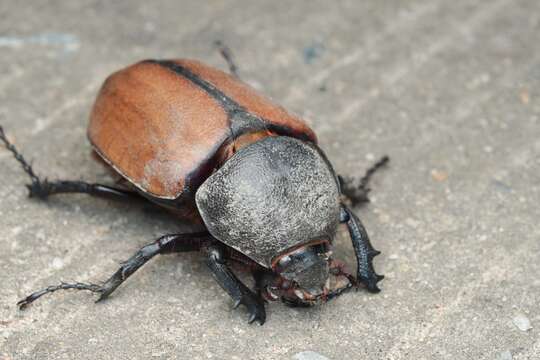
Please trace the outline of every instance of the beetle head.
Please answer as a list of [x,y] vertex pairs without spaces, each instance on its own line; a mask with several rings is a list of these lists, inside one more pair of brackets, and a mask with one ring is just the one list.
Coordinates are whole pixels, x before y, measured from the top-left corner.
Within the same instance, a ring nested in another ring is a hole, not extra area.
[[330,245],[327,241],[320,241],[302,246],[279,256],[273,263],[273,269],[281,278],[280,289],[283,297],[287,300],[308,304],[313,303],[324,297],[328,292],[329,278],[329,262],[331,254]]

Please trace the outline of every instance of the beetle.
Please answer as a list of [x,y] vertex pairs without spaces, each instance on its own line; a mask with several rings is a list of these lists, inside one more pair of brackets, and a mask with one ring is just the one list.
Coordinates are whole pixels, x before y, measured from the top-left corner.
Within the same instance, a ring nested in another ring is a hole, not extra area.
[[[375,171],[387,163],[386,156],[371,167],[358,185],[337,175],[323,151],[319,148],[316,135],[303,120],[275,104],[239,79],[228,49],[222,46],[221,51],[228,63],[231,75],[194,60],[144,60],[109,75],[100,89],[91,112],[87,135],[97,157],[124,181],[113,186],[77,181],[41,179],[0,128],[0,138],[32,180],[27,186],[30,197],[46,200],[51,194],[80,193],[123,200],[141,197],[169,210],[181,218],[203,226],[205,231],[164,235],[139,250],[102,284],[82,283],[61,283],[36,292],[17,302],[21,310],[45,294],[68,289],[87,290],[99,294],[98,301],[104,300],[135,271],[156,255],[200,250],[205,256],[207,266],[219,284],[234,300],[234,307],[244,305],[249,313],[249,323],[256,321],[262,325],[266,321],[265,301],[280,299],[290,306],[308,306],[326,301],[355,286],[363,286],[373,293],[379,292],[378,282],[384,277],[373,269],[373,257],[379,254],[372,246],[363,224],[346,204],[346,197],[355,203],[367,202],[368,182]],[[346,223],[353,244],[358,266],[356,277],[347,272],[343,263],[332,257],[332,243],[340,223]],[[249,270],[255,279],[254,291],[240,281],[231,268],[235,263]],[[339,284],[332,287],[330,279]]]

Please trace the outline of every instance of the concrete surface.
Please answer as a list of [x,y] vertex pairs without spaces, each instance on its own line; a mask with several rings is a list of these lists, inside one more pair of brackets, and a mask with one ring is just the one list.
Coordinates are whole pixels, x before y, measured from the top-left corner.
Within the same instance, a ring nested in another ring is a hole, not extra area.
[[[45,298],[22,313],[15,308],[16,301],[31,291],[62,280],[102,280],[139,247],[162,233],[188,228],[167,215],[144,208],[78,196],[60,196],[47,203],[28,200],[23,184],[28,180],[7,151],[0,149],[0,284],[0,359],[162,359],[181,358],[284,359],[323,356],[330,359],[540,359],[540,227],[540,5],[537,0],[476,2],[432,0],[388,1],[315,1],[273,2],[229,0],[212,2],[146,1],[34,1],[0,1],[0,121],[12,139],[34,162],[37,171],[52,178],[106,179],[104,171],[90,159],[85,130],[88,113],[99,85],[108,73],[142,58],[191,57],[225,68],[211,43],[220,38],[232,47],[244,79],[307,118],[319,135],[321,144],[341,174],[360,175],[377,156],[388,153],[393,164],[375,178],[371,205],[358,210],[382,256],[375,263],[385,277],[382,294],[350,293],[322,307],[297,310],[275,303],[268,306],[268,322],[263,327],[247,325],[245,310],[232,311],[230,298],[215,283],[197,255],[164,256],[148,264],[104,303],[96,304],[88,293],[63,292]],[[351,261],[345,237],[337,244]]]

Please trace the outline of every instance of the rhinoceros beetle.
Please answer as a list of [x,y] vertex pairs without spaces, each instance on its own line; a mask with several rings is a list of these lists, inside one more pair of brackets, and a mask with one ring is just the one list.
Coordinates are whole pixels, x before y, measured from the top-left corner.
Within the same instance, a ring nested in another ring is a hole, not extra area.
[[[99,301],[104,300],[124,281],[155,255],[191,251],[203,251],[208,266],[218,283],[233,298],[235,307],[242,304],[248,308],[250,322],[265,323],[265,301],[280,299],[290,306],[307,306],[326,301],[355,286],[363,285],[371,292],[380,292],[377,284],[383,277],[374,271],[372,260],[379,252],[374,249],[360,220],[344,203],[347,197],[354,202],[367,202],[367,183],[372,174],[389,160],[385,156],[368,171],[358,186],[336,175],[329,161],[317,144],[316,135],[303,121],[259,94],[239,79],[228,51],[222,46],[222,52],[230,67],[231,75],[193,60],[145,60],[118,71],[107,78],[100,90],[90,116],[88,137],[98,158],[124,181],[113,186],[75,181],[50,181],[40,178],[0,128],[0,138],[30,177],[29,196],[44,200],[50,195],[62,193],[80,193],[123,200],[141,197],[170,210],[181,218],[203,226],[205,231],[192,233],[168,234],[141,248],[104,283],[61,283],[31,294],[17,304],[22,309],[45,294],[68,289],[88,290],[99,294]],[[357,276],[349,275],[342,262],[332,258],[332,244],[340,222],[347,225],[358,263]],[[230,267],[235,264],[249,270],[255,279],[254,291],[240,281]],[[330,278],[346,280],[345,285],[331,287]]]

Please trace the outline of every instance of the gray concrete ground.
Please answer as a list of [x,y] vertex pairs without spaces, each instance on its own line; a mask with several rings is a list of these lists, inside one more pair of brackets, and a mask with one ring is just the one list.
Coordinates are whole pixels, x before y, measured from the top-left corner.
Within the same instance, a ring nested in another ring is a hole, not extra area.
[[[475,2],[434,0],[386,1],[315,1],[273,2],[231,0],[209,2],[189,1],[50,1],[30,2],[0,1],[0,121],[13,141],[33,160],[37,171],[50,177],[106,181],[105,171],[90,159],[85,133],[88,114],[99,85],[110,72],[143,58],[190,57],[225,68],[211,43],[221,38],[233,49],[244,79],[307,118],[319,135],[321,144],[341,174],[361,175],[374,158],[386,153],[392,157],[391,166],[375,178],[371,205],[358,210],[377,248],[383,251],[375,266],[386,275],[380,294],[350,293],[319,308],[292,309],[276,302],[267,307],[268,321],[264,327],[247,325],[245,310],[232,310],[232,302],[215,282],[197,255],[164,256],[148,264],[104,303],[94,304],[90,294],[66,292],[47,297],[22,313],[15,306],[16,301],[31,291],[62,280],[102,280],[139,247],[161,234],[189,228],[170,217],[139,205],[132,206],[81,196],[60,196],[44,203],[27,199],[23,184],[28,180],[8,152],[0,148],[0,359],[166,359],[175,358],[292,359],[309,350],[331,359],[540,359],[540,227],[540,5],[537,0]],[[341,254],[352,260],[344,235],[337,241]]]

